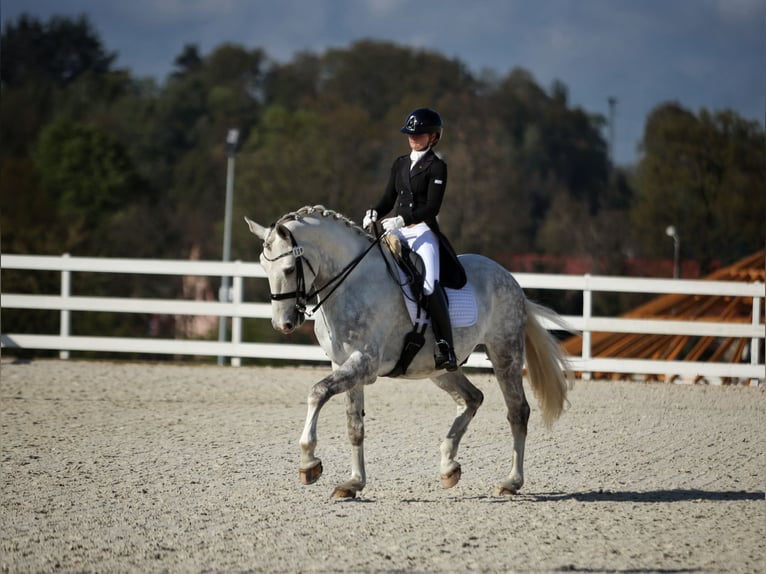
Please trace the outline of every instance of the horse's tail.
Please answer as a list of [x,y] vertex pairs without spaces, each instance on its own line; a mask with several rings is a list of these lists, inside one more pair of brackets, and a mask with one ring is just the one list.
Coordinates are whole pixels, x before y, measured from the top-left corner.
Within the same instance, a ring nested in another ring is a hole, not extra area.
[[560,416],[567,401],[567,393],[573,384],[574,376],[566,355],[556,339],[542,326],[540,319],[547,319],[569,331],[573,331],[556,312],[550,309],[532,302],[526,299],[527,318],[525,334],[526,358],[527,369],[533,392],[539,402],[544,423],[548,428]]

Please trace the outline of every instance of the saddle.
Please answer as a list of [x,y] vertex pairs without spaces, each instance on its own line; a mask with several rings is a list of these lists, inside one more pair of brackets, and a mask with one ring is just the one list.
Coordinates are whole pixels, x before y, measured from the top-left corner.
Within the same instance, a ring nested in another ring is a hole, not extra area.
[[[397,363],[391,371],[384,376],[391,377],[397,377],[404,374],[414,358],[426,342],[424,334],[428,325],[428,299],[424,294],[424,278],[425,268],[421,258],[408,245],[404,243],[394,234],[386,234],[382,240],[388,248],[395,261],[405,276],[405,283],[400,287],[409,286],[412,298],[417,306],[417,318],[421,319],[421,312],[424,321],[415,321],[412,330],[406,333],[402,350]],[[405,293],[405,296],[411,296]]]

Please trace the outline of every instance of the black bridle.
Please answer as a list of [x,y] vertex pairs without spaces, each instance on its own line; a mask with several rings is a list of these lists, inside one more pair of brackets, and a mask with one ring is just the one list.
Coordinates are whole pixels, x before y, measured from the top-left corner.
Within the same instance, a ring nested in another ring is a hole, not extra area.
[[[324,285],[309,292],[306,291],[305,276],[303,266],[304,260],[316,279],[316,273],[310,262],[305,256],[303,248],[298,245],[291,231],[285,228],[290,239],[292,247],[290,250],[271,258],[263,254],[264,259],[271,263],[292,254],[295,259],[296,275],[296,290],[283,293],[270,293],[271,301],[280,301],[294,298],[296,300],[295,307],[298,312],[302,323],[305,315],[311,317],[340,285],[375,245],[379,243],[384,233],[379,234],[366,250],[357,256],[334,277],[327,281]],[[309,311],[307,311],[307,302],[323,293],[327,289],[331,290]]]

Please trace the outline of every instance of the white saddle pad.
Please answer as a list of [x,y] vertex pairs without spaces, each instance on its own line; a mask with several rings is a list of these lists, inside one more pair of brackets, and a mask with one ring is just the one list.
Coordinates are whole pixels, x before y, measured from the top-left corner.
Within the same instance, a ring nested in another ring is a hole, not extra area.
[[[475,324],[478,318],[478,310],[474,290],[468,281],[465,286],[459,290],[445,288],[449,304],[449,311],[452,327],[467,327]],[[425,319],[421,312],[421,317],[417,319],[417,304],[413,301],[409,285],[405,285],[403,297],[413,324],[430,324],[430,319]],[[406,283],[406,277],[401,269],[397,267],[399,274],[401,283]]]

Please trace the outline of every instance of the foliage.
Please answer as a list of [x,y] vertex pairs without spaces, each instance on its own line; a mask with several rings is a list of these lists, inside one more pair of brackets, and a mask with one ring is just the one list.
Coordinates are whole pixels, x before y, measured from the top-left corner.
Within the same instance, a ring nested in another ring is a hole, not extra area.
[[668,225],[675,226],[682,241],[683,257],[697,259],[703,268],[709,270],[713,262],[729,263],[753,252],[763,245],[766,216],[766,168],[763,151],[764,134],[759,125],[738,117],[731,111],[711,113],[703,109],[696,115],[672,102],[656,108],[648,118],[644,136],[644,157],[638,169],[638,194],[631,213],[634,232],[643,238],[642,244],[649,254],[657,256],[667,251],[667,239],[663,233]]
[[53,82],[63,85],[69,84],[86,72],[104,73],[109,70],[115,57],[104,50],[100,39],[84,16],[74,19],[54,16],[48,23],[43,23],[26,15],[22,15],[15,24],[9,22],[3,30],[1,46],[3,55],[3,64],[0,74],[3,86],[12,86],[39,78],[44,81]]
[[[263,49],[224,44],[205,55],[190,43],[176,56],[173,72],[160,83],[114,68],[115,54],[109,52],[86,18],[53,18],[46,23],[24,16],[5,24],[2,35],[0,164],[4,189],[0,197],[0,224],[4,252],[185,258],[193,251],[206,260],[220,257],[227,162],[223,143],[228,129],[239,128],[241,135],[235,170],[232,256],[254,261],[258,247],[241,221],[244,214],[264,222],[307,204],[322,203],[357,220],[381,193],[394,157],[409,152],[398,128],[409,110],[424,105],[438,108],[445,120],[444,137],[436,150],[449,162],[449,186],[440,222],[458,251],[480,252],[499,259],[515,254],[534,252],[588,258],[595,273],[622,273],[629,255],[668,258],[667,224],[680,230],[683,257],[724,264],[764,246],[764,128],[727,110],[691,112],[678,103],[660,104],[647,120],[641,161],[635,169],[610,166],[604,136],[605,118],[570,105],[564,84],[541,87],[530,72],[517,67],[501,77],[491,72],[474,77],[461,61],[433,52],[368,39],[320,53],[302,52],[284,64],[272,61]],[[105,291],[124,287],[133,293],[151,292],[153,288],[110,279],[92,286]],[[44,280],[31,291],[49,289]],[[83,316],[83,333],[92,328]]]
[[[52,123],[44,129],[36,145],[35,164],[43,185],[61,217],[68,221],[75,237],[97,227],[100,219],[132,203],[132,194],[142,187],[122,146],[106,133],[88,126],[64,120]],[[65,242],[64,247],[74,247],[77,243]]]
[[28,155],[30,145],[43,125],[52,119],[52,113],[58,103],[67,97],[67,90],[86,76],[105,79],[109,76],[115,55],[106,52],[97,34],[84,16],[74,19],[55,17],[45,23],[23,14],[16,22],[6,22],[0,41],[0,51],[2,58],[0,69],[0,82],[3,92],[0,114],[4,133],[2,144],[3,156],[11,152],[21,156]]

